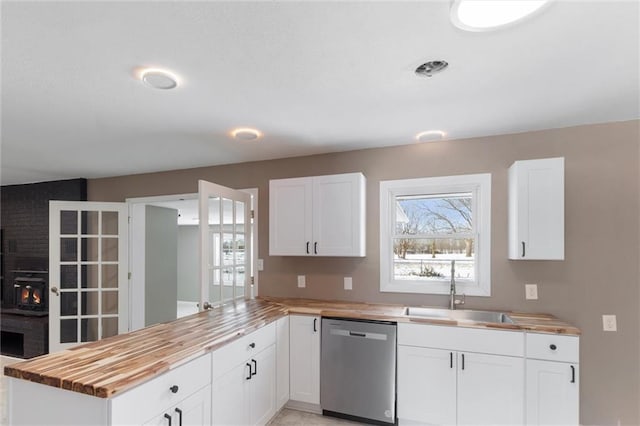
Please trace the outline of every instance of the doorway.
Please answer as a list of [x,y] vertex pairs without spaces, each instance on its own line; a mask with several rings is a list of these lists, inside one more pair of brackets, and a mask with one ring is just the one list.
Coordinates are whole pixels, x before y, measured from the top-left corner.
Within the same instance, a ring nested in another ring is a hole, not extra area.
[[[130,222],[130,295],[129,314],[131,331],[148,326],[154,323],[168,321],[198,312],[201,298],[199,255],[199,217],[198,194],[194,193],[128,199]],[[253,283],[245,297],[255,297],[258,293],[257,258],[257,204],[258,188],[240,190],[251,195],[251,209],[254,213],[251,223],[250,277]],[[167,218],[174,216],[173,223]]]

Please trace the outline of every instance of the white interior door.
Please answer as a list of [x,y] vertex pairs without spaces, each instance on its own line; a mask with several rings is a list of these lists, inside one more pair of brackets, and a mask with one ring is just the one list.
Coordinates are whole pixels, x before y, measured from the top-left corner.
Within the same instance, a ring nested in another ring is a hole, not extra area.
[[237,298],[252,297],[250,278],[252,274],[251,251],[251,197],[249,193],[232,189],[206,181],[200,180],[198,185],[199,191],[200,271],[201,299],[199,305],[201,310],[227,302]]
[[128,331],[128,241],[128,211],[126,203],[51,201],[49,216],[49,286],[50,292],[49,323],[49,351],[54,352],[85,342],[94,341]]

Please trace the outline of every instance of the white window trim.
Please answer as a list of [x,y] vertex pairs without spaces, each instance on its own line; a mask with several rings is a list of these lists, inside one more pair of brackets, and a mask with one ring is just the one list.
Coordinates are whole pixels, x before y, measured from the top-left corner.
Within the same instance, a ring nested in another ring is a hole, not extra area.
[[418,195],[434,193],[474,192],[474,198],[473,211],[477,234],[476,268],[476,282],[472,283],[461,281],[456,283],[456,290],[458,294],[465,294],[471,296],[491,296],[490,270],[491,266],[491,174],[477,174],[384,181],[380,181],[380,292],[437,294],[450,294],[450,281],[435,281],[431,283],[393,279],[393,251],[392,238],[395,225],[395,196],[400,195]]

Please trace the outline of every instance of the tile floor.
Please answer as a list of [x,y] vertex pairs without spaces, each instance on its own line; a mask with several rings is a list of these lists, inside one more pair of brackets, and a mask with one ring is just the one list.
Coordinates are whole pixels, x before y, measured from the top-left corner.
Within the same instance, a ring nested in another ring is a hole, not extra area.
[[284,408],[271,420],[268,426],[298,426],[302,425],[307,426],[318,426],[349,425],[354,426],[362,424],[336,418],[305,412]]

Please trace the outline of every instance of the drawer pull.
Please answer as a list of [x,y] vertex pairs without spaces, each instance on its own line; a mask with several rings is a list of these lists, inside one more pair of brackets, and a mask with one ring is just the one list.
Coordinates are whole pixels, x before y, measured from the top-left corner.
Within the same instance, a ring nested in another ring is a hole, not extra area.
[[175,412],[178,413],[179,417],[179,426],[182,426],[182,413],[183,413],[181,409],[177,408],[175,408]]
[[256,344],[253,342],[249,344],[249,347],[253,349],[254,348],[256,347]]
[[172,416],[166,413],[165,412],[164,416],[168,421],[168,426],[171,426],[172,424]]
[[555,351],[557,348],[558,347],[554,344],[552,344],[549,346],[551,350]]
[[570,366],[571,370],[571,382],[569,383],[575,383],[575,378],[576,380],[575,373],[575,367],[572,365]]
[[176,393],[177,393],[179,389],[178,385],[174,385],[169,388],[171,392],[175,394]]

